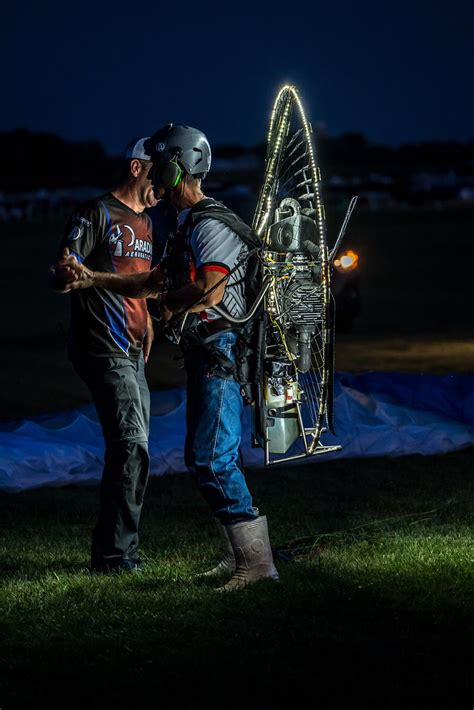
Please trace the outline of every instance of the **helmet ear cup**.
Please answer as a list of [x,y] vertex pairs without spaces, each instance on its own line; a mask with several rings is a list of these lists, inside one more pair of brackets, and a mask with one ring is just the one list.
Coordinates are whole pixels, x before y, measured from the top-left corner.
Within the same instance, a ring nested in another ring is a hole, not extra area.
[[168,161],[161,166],[159,173],[160,184],[166,189],[172,189],[178,186],[183,178],[183,171],[176,161]]

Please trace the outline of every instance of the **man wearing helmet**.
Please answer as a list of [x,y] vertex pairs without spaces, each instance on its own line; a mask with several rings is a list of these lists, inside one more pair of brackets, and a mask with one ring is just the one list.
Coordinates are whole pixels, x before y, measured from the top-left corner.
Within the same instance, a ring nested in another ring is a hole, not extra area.
[[[144,373],[144,364],[150,351],[153,331],[145,300],[128,299],[103,288],[96,287],[83,291],[74,291],[71,300],[71,324],[68,342],[70,358],[76,370],[90,390],[102,428],[106,445],[104,469],[101,484],[99,517],[92,535],[91,570],[105,573],[135,571],[143,568],[138,553],[138,527],[149,470],[148,439],[149,409],[149,392]],[[152,222],[143,209],[157,205],[151,178],[152,163],[144,145],[148,138],[142,138],[130,145],[126,153],[122,181],[114,190],[80,207],[72,216],[66,229],[61,247],[90,268],[122,274],[149,272],[152,255]],[[70,276],[61,259],[50,271],[53,289],[66,292]]]
[[[178,230],[167,250],[162,265],[150,273],[122,276],[92,272],[66,258],[76,278],[70,285],[71,289],[99,285],[127,296],[138,297],[159,296],[165,320],[186,313],[193,323],[183,336],[187,385],[187,434],[185,448],[185,461],[219,524],[223,545],[223,558],[216,567],[200,576],[211,580],[227,572],[231,578],[221,589],[227,591],[238,589],[263,578],[278,579],[269,541],[266,517],[255,508],[243,474],[238,465],[238,453],[241,437],[241,417],[243,405],[239,382],[228,373],[235,361],[236,333],[224,315],[240,319],[246,312],[244,277],[250,228],[228,209],[203,194],[201,184],[211,166],[211,150],[205,134],[191,127],[168,124],[156,132],[147,144],[154,166],[153,182],[156,196],[168,200],[178,211]],[[167,271],[169,288],[163,293],[163,269]]]

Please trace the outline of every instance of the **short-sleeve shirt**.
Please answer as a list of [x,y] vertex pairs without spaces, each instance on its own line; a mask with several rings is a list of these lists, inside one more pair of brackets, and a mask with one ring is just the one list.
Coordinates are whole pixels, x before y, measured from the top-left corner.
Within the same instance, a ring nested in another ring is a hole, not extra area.
[[[190,236],[190,244],[194,259],[196,271],[196,275],[209,271],[221,272],[223,276],[233,270],[239,261],[241,265],[232,273],[227,281],[223,299],[220,305],[233,317],[239,318],[245,315],[246,309],[244,280],[246,264],[246,256],[248,249],[236,233],[226,225],[214,218],[206,218],[199,222],[193,229]],[[208,319],[222,317],[211,308],[204,311]],[[183,224],[190,210],[185,210],[180,213],[178,220],[178,225]]]
[[[152,255],[152,222],[146,213],[137,213],[109,193],[80,207],[70,218],[61,245],[61,251],[65,247],[81,262],[93,270],[110,273],[129,274],[150,270]],[[105,289],[93,287],[86,289],[71,292],[71,313],[70,346],[74,353],[85,353],[97,356],[111,356],[137,359],[141,351],[147,326],[147,313],[146,300],[126,298]]]

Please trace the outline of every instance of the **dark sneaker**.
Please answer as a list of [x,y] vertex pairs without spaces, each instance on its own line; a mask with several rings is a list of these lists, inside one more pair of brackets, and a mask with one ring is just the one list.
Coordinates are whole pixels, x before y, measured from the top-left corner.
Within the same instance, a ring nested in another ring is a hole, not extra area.
[[133,558],[122,558],[107,560],[96,561],[91,564],[91,572],[106,574],[116,573],[139,572],[144,570],[144,564],[138,556]]

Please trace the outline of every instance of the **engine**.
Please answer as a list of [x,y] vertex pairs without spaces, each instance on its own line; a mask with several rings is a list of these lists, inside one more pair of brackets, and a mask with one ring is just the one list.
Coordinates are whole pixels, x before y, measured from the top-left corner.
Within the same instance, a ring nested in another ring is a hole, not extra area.
[[321,265],[316,224],[313,218],[294,199],[286,198],[281,203],[276,215],[277,219],[270,229],[268,234],[266,267],[276,276],[276,285],[271,308],[275,315],[275,321],[284,332],[287,345],[300,372],[307,372],[311,366],[311,340],[323,317],[323,294],[321,286]]

